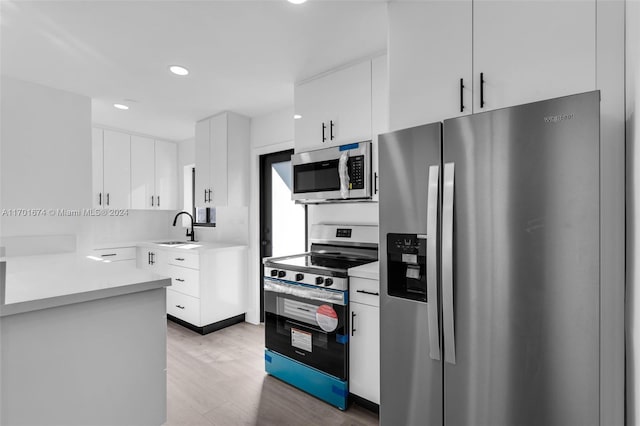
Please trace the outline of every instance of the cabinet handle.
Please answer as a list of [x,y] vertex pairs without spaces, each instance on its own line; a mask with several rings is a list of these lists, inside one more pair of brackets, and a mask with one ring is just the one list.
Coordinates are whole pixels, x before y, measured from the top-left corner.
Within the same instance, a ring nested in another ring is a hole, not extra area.
[[326,125],[323,121],[322,126],[322,142],[325,142],[326,140],[325,132],[326,128]]
[[151,265],[151,252],[148,252],[148,264]]
[[179,305],[175,305],[177,308],[185,310],[184,309],[186,308],[183,306]]
[[376,171],[374,174],[374,194],[377,194],[378,192],[378,175]]
[[356,313],[352,311],[351,314],[351,336],[354,336],[355,330],[356,332],[355,325],[355,319]]
[[160,198],[161,197],[157,196],[157,207],[160,207]]
[[204,189],[204,201],[206,204],[207,200],[207,191],[208,190]]
[[209,197],[208,202],[211,203],[212,201],[212,191],[210,188],[208,191],[209,195]]
[[102,193],[99,193],[99,204],[101,207],[102,203]]
[[484,100],[484,84],[485,82],[483,73],[480,73],[480,108],[483,108],[485,103]]
[[460,77],[460,112],[463,112],[464,110],[464,105],[463,90],[465,86],[464,86],[462,77],[461,79]]
[[184,282],[184,279],[176,278],[175,280],[179,282]]
[[379,293],[377,292],[371,292],[364,290],[356,290],[357,293],[361,293],[370,295],[379,296]]
[[154,205],[154,196],[151,196],[151,202],[153,208]]
[[111,253],[109,254],[103,254],[100,256],[104,257],[107,257],[116,256],[116,253]]
[[334,126],[334,122],[331,120],[330,121],[330,140],[333,140],[334,139],[333,130]]
[[110,195],[108,192],[106,195],[106,205],[109,206],[110,204]]
[[176,261],[183,261],[186,259],[182,258],[175,258]]

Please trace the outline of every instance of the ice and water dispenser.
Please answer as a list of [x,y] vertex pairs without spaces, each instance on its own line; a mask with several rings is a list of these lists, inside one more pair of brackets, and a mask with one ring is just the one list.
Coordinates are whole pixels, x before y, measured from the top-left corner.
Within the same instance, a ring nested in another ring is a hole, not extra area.
[[426,253],[426,244],[427,240],[424,236],[415,234],[395,234],[391,233],[387,235],[387,286],[389,295],[423,302],[427,302]]

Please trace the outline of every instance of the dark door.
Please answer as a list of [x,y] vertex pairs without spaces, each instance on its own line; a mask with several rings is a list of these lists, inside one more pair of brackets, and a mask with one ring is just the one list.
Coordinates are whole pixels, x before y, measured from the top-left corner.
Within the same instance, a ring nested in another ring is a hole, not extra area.
[[265,154],[260,157],[260,238],[261,242],[260,257],[260,321],[264,322],[264,291],[262,259],[266,257],[286,255],[304,252],[307,246],[306,233],[306,206],[295,204],[291,199],[292,184],[291,161],[292,149],[275,153]]

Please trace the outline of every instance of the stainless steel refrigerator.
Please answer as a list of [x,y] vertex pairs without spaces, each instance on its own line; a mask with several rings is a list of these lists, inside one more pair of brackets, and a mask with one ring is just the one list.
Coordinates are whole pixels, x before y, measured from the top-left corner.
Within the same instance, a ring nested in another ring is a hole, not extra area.
[[381,386],[380,420],[383,426],[418,425],[594,425],[599,423],[599,323],[600,266],[599,91],[595,91],[452,119],[381,135],[379,140],[381,301]]

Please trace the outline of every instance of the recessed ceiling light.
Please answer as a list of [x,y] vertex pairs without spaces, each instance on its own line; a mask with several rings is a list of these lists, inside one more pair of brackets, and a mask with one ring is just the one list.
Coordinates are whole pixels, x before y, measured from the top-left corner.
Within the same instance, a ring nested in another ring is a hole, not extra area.
[[173,65],[169,67],[169,70],[174,74],[181,76],[185,76],[189,74],[189,70],[181,66],[175,65]]
[[290,3],[295,4],[301,4],[306,2],[306,0],[288,0]]
[[294,114],[293,118],[296,119],[300,119],[303,117],[299,114]]
[[127,105],[115,103],[113,106],[118,109],[124,110],[128,110],[130,108]]

